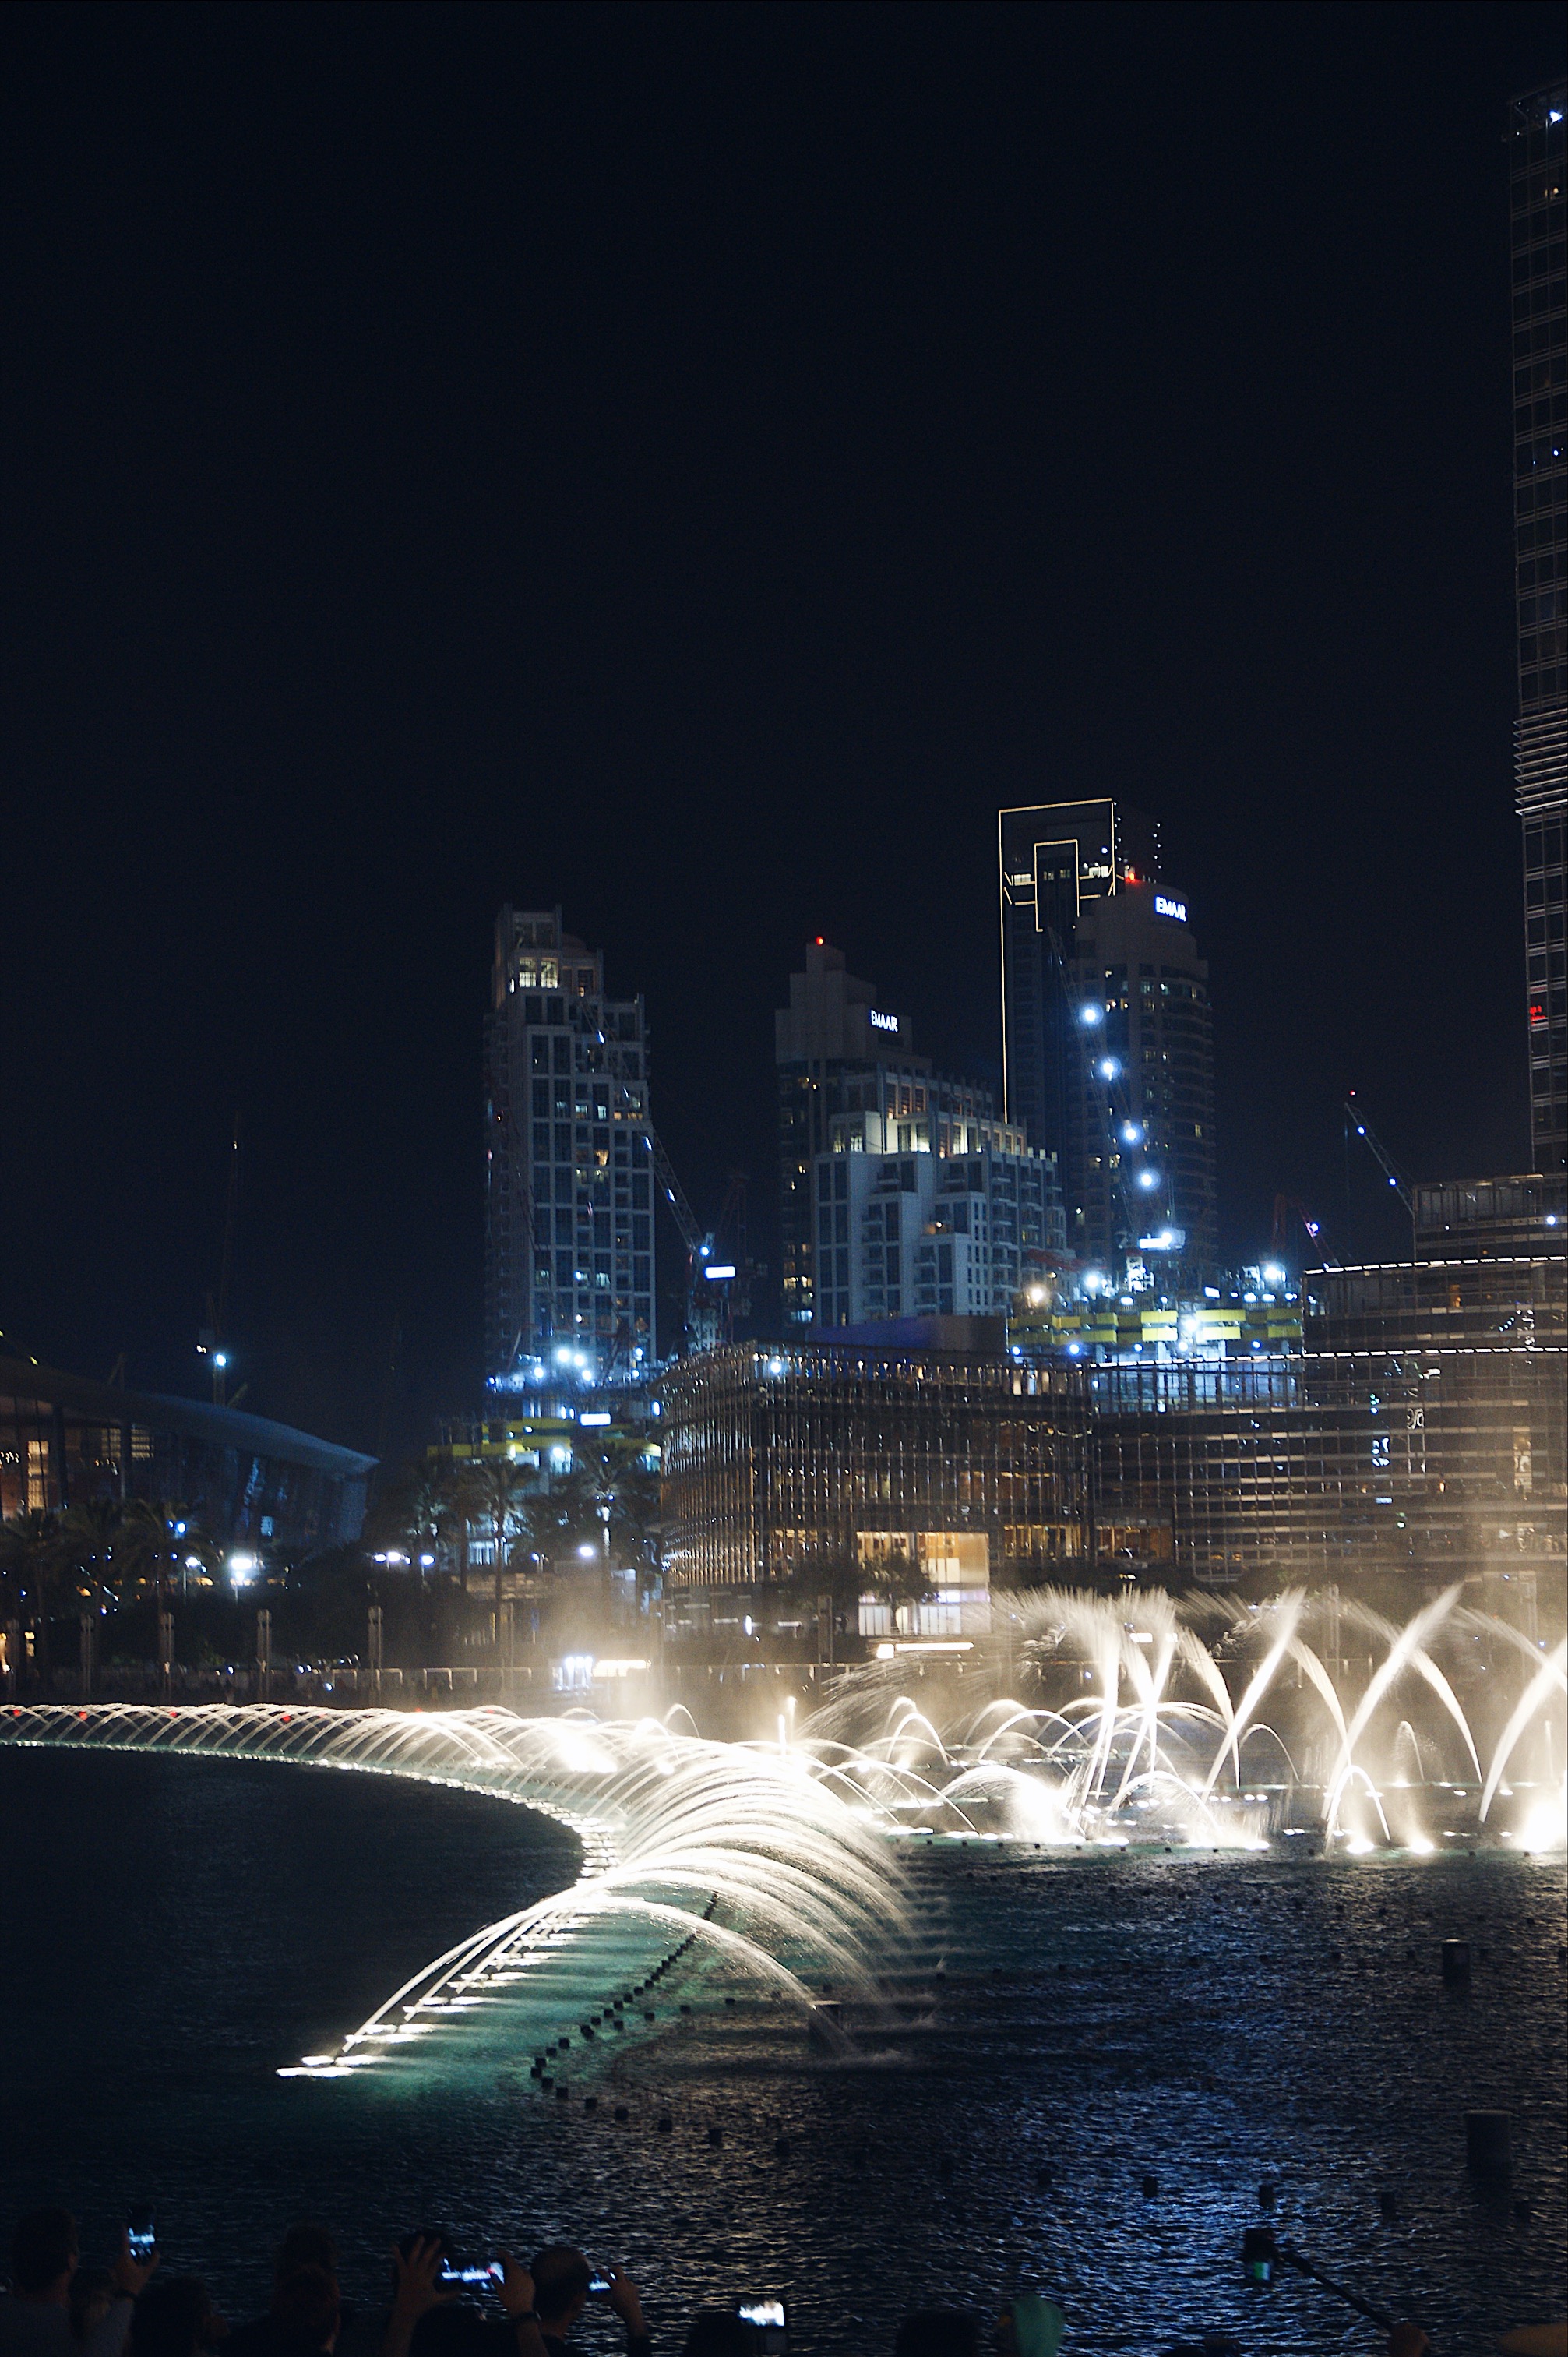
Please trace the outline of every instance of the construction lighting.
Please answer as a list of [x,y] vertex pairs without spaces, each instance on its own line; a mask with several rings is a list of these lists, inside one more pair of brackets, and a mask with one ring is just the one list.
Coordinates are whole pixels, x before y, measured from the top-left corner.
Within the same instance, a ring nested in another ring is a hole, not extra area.
[[1122,1070],[1121,1062],[1115,1057],[1108,1057],[1101,1060],[1098,1068],[1101,1077],[1107,1082],[1112,1081],[1118,1077]]
[[1100,1025],[1104,1019],[1104,1009],[1099,1005],[1091,1001],[1081,1006],[1079,1011],[1079,1021],[1085,1026],[1091,1027]]
[[704,1279],[714,1282],[732,1280],[737,1274],[736,1265],[731,1264],[714,1264],[705,1267],[703,1272]]
[[1137,1183],[1143,1189],[1151,1190],[1156,1188],[1160,1182],[1160,1173],[1152,1168],[1145,1167],[1137,1173]]
[[1142,1142],[1144,1133],[1143,1125],[1129,1120],[1122,1125],[1120,1135],[1122,1142],[1129,1146],[1135,1146]]

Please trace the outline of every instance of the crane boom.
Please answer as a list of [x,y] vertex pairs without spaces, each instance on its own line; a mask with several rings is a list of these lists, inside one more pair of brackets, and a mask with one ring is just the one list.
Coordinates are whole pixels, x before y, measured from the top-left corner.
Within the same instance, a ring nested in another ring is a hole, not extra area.
[[1414,1219],[1413,1195],[1409,1181],[1360,1114],[1351,1091],[1345,1100],[1345,1113],[1355,1135],[1364,1140],[1409,1214]]
[[704,1232],[698,1225],[673,1167],[656,1132],[648,1124],[646,1135],[656,1179],[665,1194],[682,1240],[690,1254],[698,1254],[705,1240]]

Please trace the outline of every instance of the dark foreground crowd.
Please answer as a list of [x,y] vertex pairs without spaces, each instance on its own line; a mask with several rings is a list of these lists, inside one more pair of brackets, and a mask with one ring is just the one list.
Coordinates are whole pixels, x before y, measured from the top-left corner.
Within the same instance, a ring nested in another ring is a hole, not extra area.
[[[209,2357],[221,2347],[224,2357],[573,2357],[569,2337],[590,2300],[603,2303],[625,2328],[628,2357],[652,2357],[637,2287],[619,2267],[596,2276],[585,2255],[568,2244],[549,2245],[525,2264],[504,2251],[486,2268],[461,2268],[445,2234],[429,2229],[405,2235],[393,2254],[386,2304],[372,2311],[351,2310],[339,2296],[338,2249],[327,2230],[306,2222],[292,2228],[277,2252],[268,2314],[232,2327],[218,2315],[200,2279],[159,2273],[156,2252],[138,2257],[126,2239],[111,2270],[81,2266],[76,2221],[64,2210],[48,2209],[23,2217],[13,2237],[11,2290],[0,2298],[0,2357]],[[1067,2326],[1062,2309],[1049,2298],[1021,2293],[1004,2305],[993,2325],[968,2310],[930,2309],[909,2313],[898,2327],[894,2357],[980,2357],[990,2348],[1015,2357],[1056,2357]],[[683,2357],[749,2357],[788,2346],[783,2321],[737,2309],[698,2313],[684,2334]],[[1397,2325],[1386,2342],[1387,2357],[1421,2357],[1430,2345],[1418,2326]],[[1215,2340],[1191,2345],[1191,2357],[1241,2357],[1235,2342]],[[481,2282],[495,2291],[500,2314],[467,2296]]]

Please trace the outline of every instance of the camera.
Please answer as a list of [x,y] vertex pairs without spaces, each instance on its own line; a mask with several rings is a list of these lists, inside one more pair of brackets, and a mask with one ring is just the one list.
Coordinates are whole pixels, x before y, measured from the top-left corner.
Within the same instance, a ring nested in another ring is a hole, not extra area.
[[749,2328],[752,2345],[757,2352],[783,2352],[788,2351],[788,2313],[786,2302],[779,2297],[763,2297],[738,2302],[736,2311],[738,2319]]
[[1266,2227],[1251,2227],[1244,2230],[1242,2239],[1242,2266],[1247,2281],[1261,2286],[1268,2286],[1273,2281],[1281,2262],[1273,2231]]

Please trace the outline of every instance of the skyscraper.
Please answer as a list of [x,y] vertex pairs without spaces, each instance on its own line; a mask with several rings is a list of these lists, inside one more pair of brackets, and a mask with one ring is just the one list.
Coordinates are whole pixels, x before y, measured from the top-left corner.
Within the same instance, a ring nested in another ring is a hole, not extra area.
[[491,1010],[486,1022],[486,1373],[492,1389],[528,1389],[555,1353],[566,1352],[598,1375],[647,1369],[656,1351],[650,1132],[642,999],[613,1001],[605,996],[601,955],[562,930],[562,911],[517,911],[508,907],[496,920]]
[[1564,127],[1568,86],[1561,82],[1513,101],[1509,123],[1516,574],[1519,671],[1515,798],[1523,833],[1531,1168],[1546,1174],[1568,1168],[1568,975],[1565,972],[1565,835],[1568,832],[1568,378],[1565,245]]
[[1080,1050],[1068,1105],[1067,1154],[1077,1189],[1067,1200],[1069,1245],[1101,1267],[1134,1254],[1152,1270],[1181,1263],[1189,1273],[1211,1273],[1219,1254],[1211,1021],[1206,962],[1197,954],[1185,899],[1148,884],[1123,881],[1121,890],[1083,906],[1068,969]]
[[1069,1251],[1102,1265],[1131,1255],[1207,1269],[1218,1253],[1212,1046],[1207,966],[1196,951],[1184,896],[1160,888],[1159,829],[1147,818],[1109,799],[1002,810],[999,815],[999,880],[1005,1119],[1023,1127],[1032,1146],[1058,1156]]

